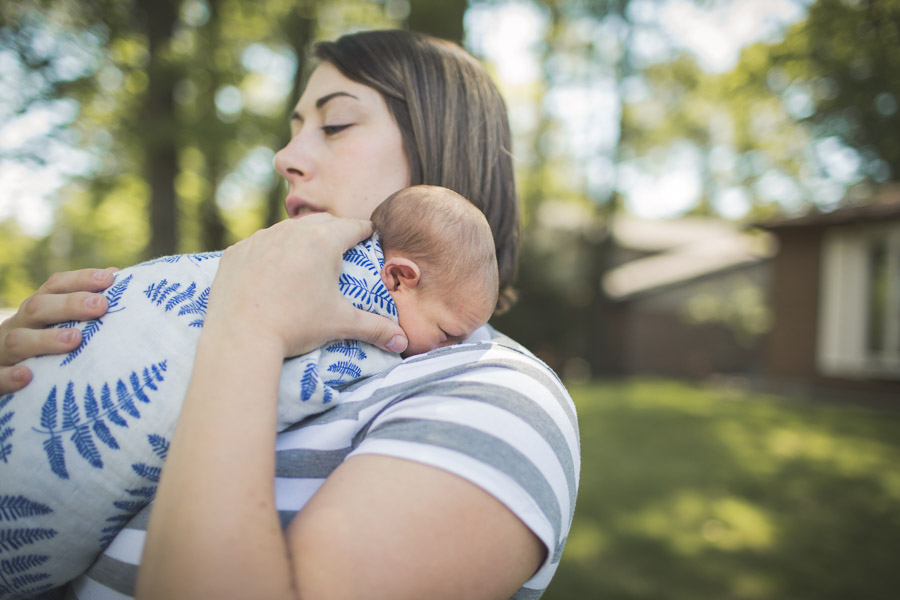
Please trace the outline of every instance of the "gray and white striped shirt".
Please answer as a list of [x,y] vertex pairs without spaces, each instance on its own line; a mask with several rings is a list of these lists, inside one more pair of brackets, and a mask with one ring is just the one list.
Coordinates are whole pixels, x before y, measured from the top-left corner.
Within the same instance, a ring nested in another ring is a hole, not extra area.
[[[505,505],[532,530],[547,548],[547,559],[534,576],[514,595],[514,599],[539,598],[556,571],[573,516],[580,472],[580,450],[577,417],[572,399],[553,372],[521,347],[486,326],[465,343],[407,359],[393,369],[356,383],[344,391],[342,403],[325,413],[314,415],[278,436],[276,444],[276,504],[284,527],[300,511],[329,475],[343,461],[353,455],[374,454],[404,458],[447,470],[484,489]],[[110,600],[132,597],[150,509],[146,509],[121,532],[86,574],[69,585],[67,598]]]

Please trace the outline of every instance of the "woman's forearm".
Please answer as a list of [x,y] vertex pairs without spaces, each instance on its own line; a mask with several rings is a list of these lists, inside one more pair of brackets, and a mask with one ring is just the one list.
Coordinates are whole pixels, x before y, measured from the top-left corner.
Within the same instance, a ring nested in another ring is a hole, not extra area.
[[[356,309],[337,289],[342,252],[372,233],[371,223],[315,214],[300,220],[281,222],[234,245],[223,254],[210,295],[209,306],[194,363],[194,368],[151,514],[137,587],[140,598],[289,598],[296,595],[294,573],[300,563],[291,555],[274,506],[275,444],[278,384],[284,358],[307,352],[330,340],[348,338],[369,341],[383,348],[399,338],[406,345],[402,330],[392,320]],[[317,261],[296,259],[316,255]],[[323,598],[318,591],[306,597]]]
[[286,543],[274,504],[274,454],[277,388],[283,351],[277,342],[210,328],[204,330],[198,349],[194,370],[155,500],[138,578],[137,592],[138,598],[290,598],[295,593]]

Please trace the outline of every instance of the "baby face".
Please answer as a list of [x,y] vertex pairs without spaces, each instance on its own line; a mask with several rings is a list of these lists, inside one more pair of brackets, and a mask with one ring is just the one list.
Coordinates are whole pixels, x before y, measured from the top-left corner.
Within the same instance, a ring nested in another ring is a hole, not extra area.
[[423,353],[436,348],[452,345],[465,340],[477,329],[486,323],[492,311],[479,305],[484,302],[469,301],[461,294],[441,294],[442,290],[433,289],[426,292],[414,288],[393,296],[397,308],[400,325],[408,337],[409,344],[402,356],[407,357]]

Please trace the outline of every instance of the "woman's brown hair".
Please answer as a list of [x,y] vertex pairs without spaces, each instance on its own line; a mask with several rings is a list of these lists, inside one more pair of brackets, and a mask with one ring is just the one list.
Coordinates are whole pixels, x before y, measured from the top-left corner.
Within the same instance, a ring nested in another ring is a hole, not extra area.
[[466,197],[485,214],[494,236],[500,281],[499,313],[509,307],[514,299],[512,287],[516,272],[518,253],[518,201],[514,178],[509,124],[505,102],[487,73],[475,58],[451,42],[404,30],[381,30],[348,34],[334,41],[318,43],[314,56],[333,65],[345,76],[380,92],[400,129],[410,170],[411,185],[426,184],[446,187]]

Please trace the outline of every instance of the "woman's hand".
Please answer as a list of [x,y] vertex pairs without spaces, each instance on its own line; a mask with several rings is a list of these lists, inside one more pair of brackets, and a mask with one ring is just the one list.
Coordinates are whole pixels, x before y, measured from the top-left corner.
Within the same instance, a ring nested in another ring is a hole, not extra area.
[[104,295],[97,293],[112,285],[114,268],[104,269],[92,269],[55,273],[33,295],[22,302],[17,313],[0,324],[0,395],[14,392],[25,387],[30,381],[32,376],[29,368],[16,364],[27,358],[42,354],[63,354],[71,351],[81,344],[81,334],[76,328],[44,329],[48,325],[74,320],[89,320],[97,318],[106,313],[108,304]]
[[[137,598],[288,598],[294,596],[294,576],[289,557],[290,550],[280,526],[274,500],[276,403],[283,358],[302,353],[335,339],[359,339],[399,352],[407,346],[401,327],[389,319],[356,309],[337,289],[342,252],[372,233],[371,222],[335,218],[325,214],[284,221],[258,233],[228,249],[221,259],[212,288],[191,377],[154,502],[137,582]],[[249,595],[232,584],[237,581],[253,589]]]
[[223,256],[213,285],[204,329],[219,329],[237,340],[250,339],[264,343],[268,340],[277,342],[285,357],[300,355],[335,339],[358,339],[394,352],[401,352],[406,349],[407,340],[401,328],[391,320],[356,308],[340,293],[337,285],[343,252],[373,232],[369,221],[336,218],[326,214],[317,214],[298,219],[283,221],[267,229],[259,231],[228,249]]

